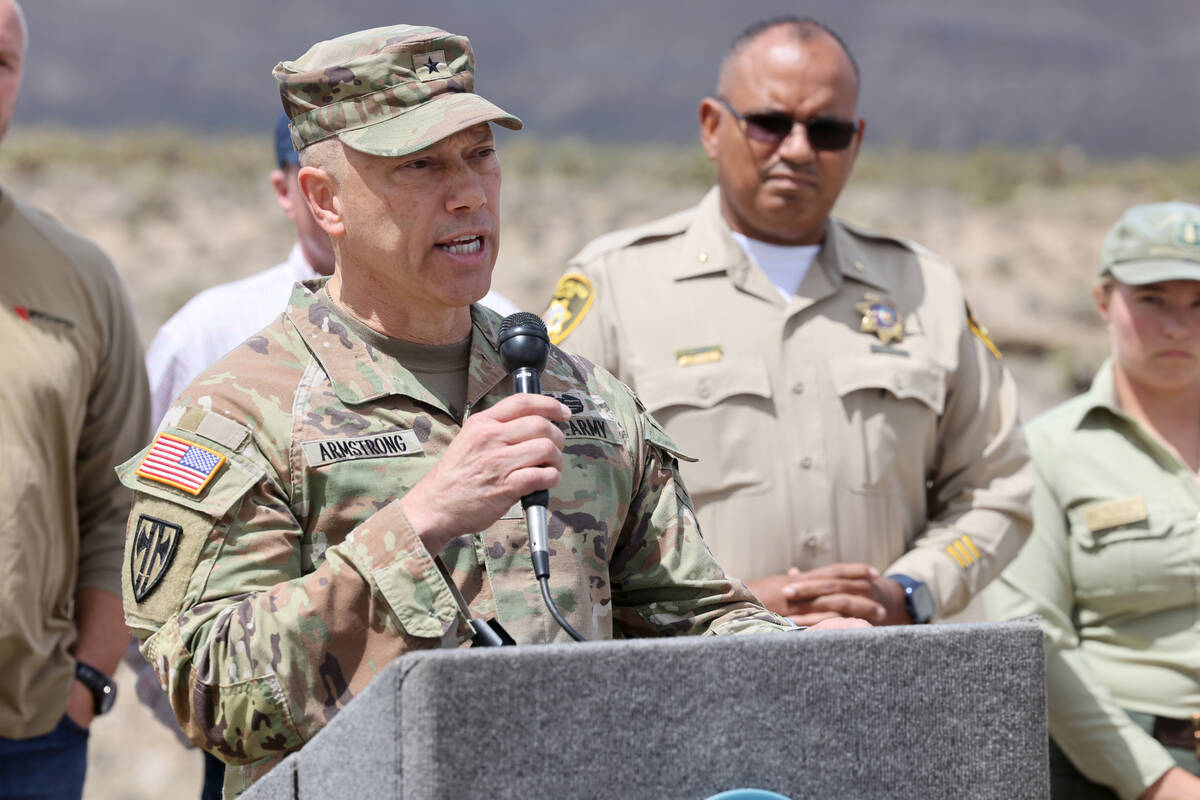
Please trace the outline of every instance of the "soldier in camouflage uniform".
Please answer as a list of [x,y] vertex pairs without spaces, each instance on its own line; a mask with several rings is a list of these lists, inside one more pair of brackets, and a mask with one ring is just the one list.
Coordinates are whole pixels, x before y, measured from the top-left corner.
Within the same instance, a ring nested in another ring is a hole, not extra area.
[[312,736],[395,657],[413,649],[470,645],[472,631],[454,593],[460,592],[472,616],[498,619],[519,644],[566,640],[543,606],[531,566],[520,496],[550,488],[551,592],[570,624],[590,639],[785,630],[789,623],[764,610],[741,583],[727,578],[706,549],[677,469],[678,449],[621,383],[589,363],[552,347],[540,395],[516,395],[496,348],[500,317],[473,302],[486,292],[497,249],[499,170],[488,122],[518,129],[520,121],[473,93],[473,55],[467,39],[430,28],[399,26],[365,31],[323,43],[275,70],[302,162],[300,185],[338,254],[335,276],[297,285],[285,314],[195,380],[168,413],[153,444],[119,470],[137,498],[129,523],[124,585],[127,619],[161,678],[184,731],[238,770],[227,771],[226,795],[239,791]]

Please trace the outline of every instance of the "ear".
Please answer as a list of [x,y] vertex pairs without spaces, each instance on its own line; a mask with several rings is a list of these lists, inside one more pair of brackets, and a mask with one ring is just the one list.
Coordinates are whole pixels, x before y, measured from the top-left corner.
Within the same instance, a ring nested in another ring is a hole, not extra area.
[[714,99],[707,97],[701,100],[698,110],[701,142],[708,158],[714,162],[718,160],[719,148],[717,131],[721,121],[723,109],[720,103]]
[[856,157],[861,147],[861,145],[865,137],[865,133],[867,128],[867,121],[863,118],[858,118],[858,130],[853,145],[855,157]]
[[272,170],[269,176],[270,181],[275,193],[275,199],[280,207],[288,217],[293,217],[295,203],[299,198],[293,198],[288,185],[287,177],[282,169],[278,168]]
[[1109,304],[1112,287],[1101,284],[1097,284],[1092,287],[1092,295],[1098,311],[1106,324],[1109,322]]
[[299,170],[297,177],[300,191],[308,205],[317,224],[331,237],[345,235],[345,226],[341,211],[341,203],[338,195],[336,182],[328,172],[317,167],[305,166]]

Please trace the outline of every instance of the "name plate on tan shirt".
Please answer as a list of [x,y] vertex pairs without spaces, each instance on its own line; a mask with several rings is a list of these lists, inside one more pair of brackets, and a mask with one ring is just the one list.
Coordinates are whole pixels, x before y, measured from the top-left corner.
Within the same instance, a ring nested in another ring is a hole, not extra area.
[[1094,532],[1147,520],[1147,513],[1144,499],[1141,495],[1117,500],[1101,502],[1085,507],[1083,511],[1084,521],[1089,531]]

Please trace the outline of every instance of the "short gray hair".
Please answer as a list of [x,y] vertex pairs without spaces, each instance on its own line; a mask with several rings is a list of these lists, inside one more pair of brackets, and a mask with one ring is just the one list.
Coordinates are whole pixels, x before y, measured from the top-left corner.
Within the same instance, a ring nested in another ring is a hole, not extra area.
[[308,145],[299,151],[299,162],[301,166],[308,166],[320,169],[331,175],[335,182],[341,184],[346,168],[345,157],[342,151],[342,144],[338,138],[335,137]]

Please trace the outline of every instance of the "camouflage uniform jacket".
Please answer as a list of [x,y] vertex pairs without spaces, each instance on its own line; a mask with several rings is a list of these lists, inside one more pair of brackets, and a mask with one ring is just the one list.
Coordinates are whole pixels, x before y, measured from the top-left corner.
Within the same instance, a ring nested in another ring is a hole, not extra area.
[[[544,608],[532,569],[520,504],[485,531],[453,540],[435,561],[412,529],[395,500],[427,473],[462,425],[406,368],[353,335],[314,292],[320,281],[298,286],[284,315],[197,378],[168,412],[156,440],[186,448],[197,471],[212,476],[196,494],[138,473],[153,473],[154,444],[119,469],[137,497],[129,522],[124,580],[126,618],[163,683],[183,729],[196,743],[244,769],[227,780],[227,791],[246,786],[320,729],[392,659],[410,649],[465,646],[471,633],[438,566],[440,560],[476,615],[498,618],[519,644],[567,641]],[[553,348],[542,383],[576,412],[567,424],[562,481],[550,494],[551,591],[568,621],[589,639],[778,630],[788,623],[762,609],[741,582],[727,578],[707,550],[677,471],[676,448],[626,387],[588,362]],[[491,406],[513,391],[496,346],[500,317],[474,305],[466,414]]]

